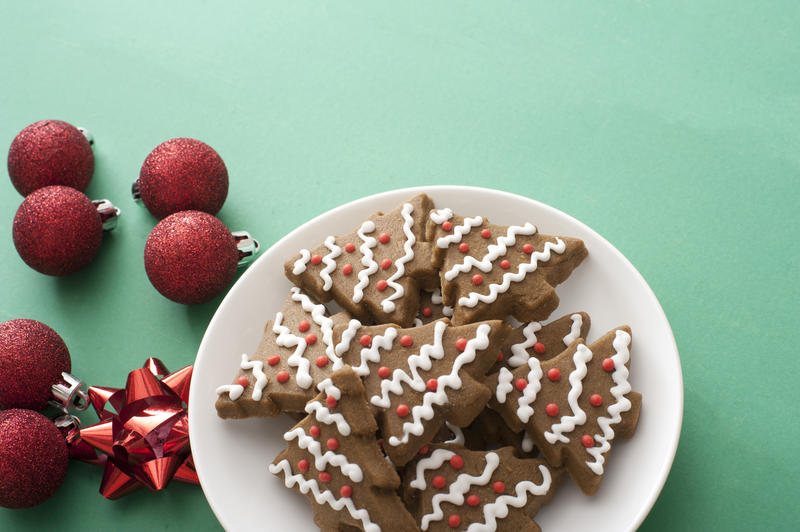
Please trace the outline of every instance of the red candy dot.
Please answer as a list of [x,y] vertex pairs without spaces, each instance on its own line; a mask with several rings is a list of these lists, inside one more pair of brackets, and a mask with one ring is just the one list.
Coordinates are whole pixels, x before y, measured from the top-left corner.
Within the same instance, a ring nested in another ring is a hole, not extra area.
[[559,370],[556,368],[551,368],[547,373],[548,378],[552,381],[557,381],[559,380],[561,375]]
[[436,391],[438,387],[438,383],[437,379],[433,378],[432,378],[427,381],[426,386],[429,391]]
[[240,376],[237,380],[237,384],[239,384],[241,386],[246,388],[248,386],[249,382],[246,376]]
[[427,445],[423,445],[419,450],[419,454],[421,455],[425,455],[428,454],[429,450],[429,446],[426,444]]
[[302,472],[307,472],[309,468],[309,463],[307,459],[301,459],[298,463],[297,465],[298,469]]
[[590,402],[593,406],[598,407],[596,406],[601,406],[603,402],[603,399],[601,395],[597,394],[593,394],[590,398]]
[[336,407],[338,403],[337,399],[335,397],[331,396],[327,396],[326,399],[326,405],[331,408]]
[[605,371],[610,372],[614,370],[615,368],[615,363],[613,359],[609,358],[605,358],[602,362],[602,366]]
[[327,365],[329,360],[326,356],[319,356],[316,360],[316,365],[319,367],[323,367]]
[[317,337],[316,335],[312,333],[313,334],[308,334],[305,338],[305,340],[307,345],[312,345],[317,342]]
[[433,311],[432,310],[430,307],[424,307],[422,311],[423,316],[428,317],[432,316]]
[[452,228],[452,224],[450,221],[446,221],[442,223],[442,229],[446,231],[450,231]]
[[341,497],[347,498],[351,497],[352,493],[352,487],[349,485],[343,485],[340,489],[340,493]]
[[390,368],[389,368],[385,366],[381,366],[378,370],[378,375],[382,378],[387,378],[390,376],[391,372]]
[[322,261],[322,256],[318,254],[316,254],[312,256],[310,260],[313,265],[317,265],[321,263]]
[[345,264],[342,268],[342,272],[344,275],[348,275],[352,274],[353,270],[353,266],[350,264]]
[[402,404],[397,407],[396,412],[399,417],[406,417],[409,413],[409,408],[406,404]]
[[515,383],[515,387],[520,391],[524,390],[527,386],[528,384],[527,380],[523,378],[518,378]]
[[347,243],[344,248],[346,252],[351,253],[356,249],[355,245],[352,243]]
[[503,482],[502,481],[498,481],[493,483],[492,487],[495,492],[499,494],[503,493],[505,490],[505,486]]
[[526,244],[523,246],[523,250],[526,254],[530,254],[532,253],[534,249],[532,245],[530,244]]
[[277,365],[280,361],[280,356],[276,355],[272,355],[274,356],[269,357],[267,361],[270,366],[272,366]]
[[581,439],[581,443],[587,448],[590,448],[594,446],[594,438],[590,435],[586,434],[588,435],[583,435]]
[[407,335],[403,335],[400,340],[401,345],[405,347],[409,347],[413,344],[413,340],[411,336]]
[[312,437],[317,438],[320,434],[320,430],[319,426],[315,425],[314,425],[309,428],[309,433]]
[[482,284],[483,280],[483,279],[482,275],[478,274],[477,274],[472,277],[472,282],[474,285],[478,285]]
[[461,522],[461,520],[460,516],[459,516],[455,514],[449,516],[448,523],[451,528],[455,528],[459,526]]
[[559,413],[559,407],[554,403],[548,403],[550,404],[546,405],[545,410],[548,416],[553,417],[557,416]]
[[381,262],[381,267],[384,271],[385,270],[389,269],[392,265],[392,260],[387,258]]
[[362,335],[359,341],[361,345],[365,347],[369,347],[371,345],[372,339],[369,335]]
[[288,381],[290,376],[288,372],[281,370],[283,371],[279,371],[276,375],[276,380],[280,383],[284,383]]
[[488,229],[483,229],[481,232],[481,236],[486,239],[490,238],[491,236],[491,231]]
[[435,488],[439,489],[443,488],[446,484],[446,480],[443,476],[437,475],[439,476],[435,476],[432,480],[432,484]]
[[325,471],[323,471],[319,473],[319,480],[322,482],[326,482],[324,483],[330,482],[331,478],[331,474]]
[[544,354],[546,350],[546,346],[541,342],[536,342],[533,347],[535,353],[540,354]]
[[469,250],[469,246],[466,242],[462,242],[459,246],[459,251],[463,253],[467,253]]
[[497,360],[498,362],[503,360],[504,358],[504,356],[502,352],[498,352]]
[[500,266],[501,268],[505,269],[509,269],[511,264],[510,265],[510,261],[506,259],[505,259],[501,261]]
[[388,286],[388,285],[387,281],[383,280],[381,280],[376,283],[376,289],[381,292],[385,290]]
[[461,456],[457,455],[455,455],[451,457],[449,462],[452,467],[457,470],[462,468],[464,465],[464,460]]
[[473,494],[468,497],[466,501],[468,505],[474,507],[479,505],[480,503],[480,498],[476,495]]
[[383,244],[384,244],[388,243],[390,239],[390,235],[389,234],[384,232],[379,235],[378,240]]
[[298,325],[298,330],[301,332],[305,332],[309,330],[310,328],[310,323],[306,320],[302,320]]
[[327,449],[334,450],[338,449],[339,445],[339,441],[335,438],[329,438],[326,442]]
[[467,344],[467,340],[464,338],[458,338],[456,342],[456,346],[459,351],[463,352],[466,348]]

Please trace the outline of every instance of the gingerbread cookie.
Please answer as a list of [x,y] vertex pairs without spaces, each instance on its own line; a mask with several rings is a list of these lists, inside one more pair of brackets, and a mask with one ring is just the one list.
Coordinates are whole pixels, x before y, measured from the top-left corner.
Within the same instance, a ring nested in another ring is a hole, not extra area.
[[541,459],[522,459],[515,457],[510,447],[489,451],[470,451],[456,444],[432,445],[429,453],[408,464],[404,472],[403,497],[416,520],[420,529],[424,531],[478,530],[485,531],[540,531],[533,519],[540,508],[549,502],[563,473],[563,469],[551,467]]
[[451,209],[439,209],[430,213],[425,237],[432,243],[434,264],[439,268],[444,305],[454,307],[453,322],[459,324],[494,318],[502,319],[511,314],[521,322],[544,320],[558,306],[558,298],[553,287],[564,281],[588,254],[583,242],[575,238],[541,235],[530,222],[522,226],[502,226],[491,224],[482,216],[466,217],[454,215]]
[[[216,404],[218,415],[224,418],[273,417],[282,412],[292,413],[302,413],[307,402],[316,395],[315,385],[330,376],[331,372],[343,366],[339,354],[348,348],[356,328],[361,324],[356,320],[349,320],[346,312],[329,317],[325,306],[316,303],[296,287],[291,289],[285,304],[273,321],[268,322],[261,342],[253,356],[242,354],[239,374],[232,384],[221,385],[217,390],[218,398]],[[341,331],[334,336],[334,326],[344,324]]]
[[428,214],[434,203],[427,195],[420,194],[385,214],[378,212],[362,223],[357,230],[342,236],[328,236],[323,243],[312,249],[303,249],[285,264],[285,273],[290,280],[323,302],[333,299],[345,310],[363,321],[374,318],[377,323],[396,323],[402,326],[411,326],[418,308],[420,287],[435,284],[435,269],[432,264],[430,244],[425,241],[425,227]]
[[361,530],[368,532],[417,530],[414,520],[396,493],[401,484],[398,474],[382,454],[376,439],[377,425],[366,402],[361,380],[349,367],[345,367],[317,385],[321,393],[309,403],[309,415],[284,435],[289,447],[278,455],[269,467],[270,472],[282,478],[286,486],[306,495],[313,508],[315,522],[322,531]]
[[625,438],[631,437],[636,427],[641,404],[641,394],[631,391],[629,373],[631,336],[629,327],[621,327],[609,332],[588,347],[580,340],[554,358],[541,362],[535,357],[528,358],[528,363],[505,375],[501,373],[487,378],[487,383],[496,390],[490,406],[498,411],[513,430],[526,429],[546,460],[557,467],[564,463],[572,478],[586,494],[594,494],[600,485],[608,452],[616,435]]
[[432,290],[423,289],[420,294],[419,309],[414,320],[414,326],[420,326],[442,318],[452,318],[453,314],[453,309],[443,304],[441,293],[441,289],[438,287]]
[[496,320],[457,327],[451,326],[448,320],[444,319],[420,327],[400,329],[392,325],[379,325],[360,328],[356,333],[358,340],[341,356],[364,380],[368,400],[373,407],[384,439],[384,449],[394,464],[400,467],[413,458],[421,447],[432,440],[446,420],[457,426],[467,426],[484,407],[493,392],[482,383],[487,371],[497,358],[498,346],[502,343],[509,329],[508,325]]

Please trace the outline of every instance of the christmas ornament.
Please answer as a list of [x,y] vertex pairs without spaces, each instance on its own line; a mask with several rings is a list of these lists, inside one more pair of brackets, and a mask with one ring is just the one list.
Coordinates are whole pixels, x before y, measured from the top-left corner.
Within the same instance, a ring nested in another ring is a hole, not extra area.
[[32,507],[45,501],[58,490],[66,474],[69,455],[65,439],[51,420],[36,412],[23,409],[12,409],[0,412],[0,506],[16,509]]
[[24,262],[34,269],[47,275],[62,276],[76,272],[88,265],[94,258],[101,244],[103,231],[115,228],[119,210],[107,200],[90,201],[83,193],[67,186],[48,186],[31,193],[18,208],[13,224],[13,239],[17,250]]
[[[171,479],[199,485],[191,454],[188,432],[187,406],[193,367],[188,366],[171,374],[157,358],[148,358],[142,368],[130,372],[124,389],[92,386],[88,390],[88,399],[100,419],[100,423],[81,429],[76,422],[67,437],[73,457],[104,466],[105,470],[99,492],[106,498],[117,499],[143,486],[155,491],[165,488]],[[74,378],[70,388],[62,388],[57,395],[68,405],[83,383]]]
[[26,319],[14,319],[0,324],[0,409],[21,408],[40,410],[45,408],[51,398],[51,386],[61,381],[62,372],[69,372],[71,368],[71,358],[67,347],[62,339],[53,329],[38,321]]
[[94,167],[94,158],[91,146],[93,142],[90,134],[84,128],[77,128],[65,122],[57,120],[43,120],[27,126],[13,140],[8,153],[8,172],[14,186],[24,197],[42,187],[54,185],[65,185],[81,191],[85,190],[92,178]]
[[146,158],[141,168],[139,179],[133,184],[132,191],[134,199],[141,200],[150,212],[159,219],[180,211],[195,210],[216,214],[221,208],[226,198],[228,190],[228,174],[224,162],[214,149],[199,140],[187,138],[175,138],[167,141],[157,146]]
[[198,211],[185,211],[170,215],[155,226],[147,240],[144,255],[146,273],[154,287],[163,295],[173,301],[185,304],[197,304],[211,300],[223,291],[233,280],[238,264],[244,264],[250,261],[258,251],[260,245],[246,232],[231,233],[223,223],[212,215]]

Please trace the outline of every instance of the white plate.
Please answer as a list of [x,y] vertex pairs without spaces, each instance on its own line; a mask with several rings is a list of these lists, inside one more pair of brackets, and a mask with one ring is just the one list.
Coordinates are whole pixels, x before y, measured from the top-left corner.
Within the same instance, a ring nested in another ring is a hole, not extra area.
[[556,209],[524,197],[494,190],[455,186],[438,186],[395,190],[357,200],[323,214],[296,229],[264,252],[227,294],[209,325],[196,358],[189,407],[190,437],[199,479],[209,504],[222,525],[229,531],[260,530],[316,531],[306,498],[285,488],[282,481],[267,472],[267,465],[286,446],[281,434],[293,424],[288,418],[235,421],[218,419],[214,407],[216,386],[230,382],[236,373],[241,354],[254,352],[266,323],[281,307],[290,286],[283,274],[283,262],[301,248],[320,242],[329,234],[346,233],[378,209],[386,211],[421,191],[431,196],[438,207],[450,207],[461,214],[480,214],[499,224],[535,223],[542,233],[574,236],[584,240],[590,256],[558,290],[560,304],[553,317],[575,310],[586,310],[593,321],[587,344],[615,326],[629,324],[633,330],[631,386],[643,394],[643,408],[635,437],[629,441],[615,440],[603,483],[595,496],[586,498],[568,478],[564,481],[551,504],[542,509],[536,519],[544,531],[633,530],[641,524],[660,493],[672,463],[680,434],[683,408],[683,387],[680,363],[675,340],[659,302],[641,275],[619,251],[589,227]]

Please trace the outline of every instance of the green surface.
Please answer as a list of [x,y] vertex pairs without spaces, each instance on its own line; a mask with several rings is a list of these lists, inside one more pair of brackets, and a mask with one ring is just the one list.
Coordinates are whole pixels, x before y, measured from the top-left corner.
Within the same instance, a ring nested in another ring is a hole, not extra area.
[[[95,385],[122,385],[127,372],[153,354],[175,369],[192,362],[206,326],[220,300],[190,309],[167,301],[152,289],[143,270],[142,247],[155,220],[130,199],[129,188],[149,150],[162,141],[179,135],[202,139],[222,154],[231,175],[230,193],[220,216],[233,229],[247,229],[268,245],[307,219],[351,199],[400,186],[441,183],[489,186],[529,196],[572,214],[605,236],[627,256],[650,283],[671,322],[681,354],[685,383],[685,415],[681,441],[670,477],[643,530],[794,529],[798,490],[798,351],[790,343],[800,297],[797,200],[800,195],[800,5],[796,2],[629,2],[457,3],[405,2],[390,9],[375,2],[139,2],[113,7],[101,2],[1,2],[0,11],[0,147],[7,147],[20,128],[39,119],[57,118],[88,127],[95,135],[96,172],[87,194],[111,199],[124,210],[118,229],[107,236],[97,260],[84,271],[65,279],[48,278],[24,266],[11,241],[11,220],[21,199],[6,178],[0,179],[0,320],[28,316],[53,326],[72,351],[74,372]],[[199,488],[174,484],[162,493],[139,492],[114,503],[97,494],[102,470],[73,462],[62,490],[42,507],[26,511],[0,510],[0,529],[132,530],[219,529]]]

